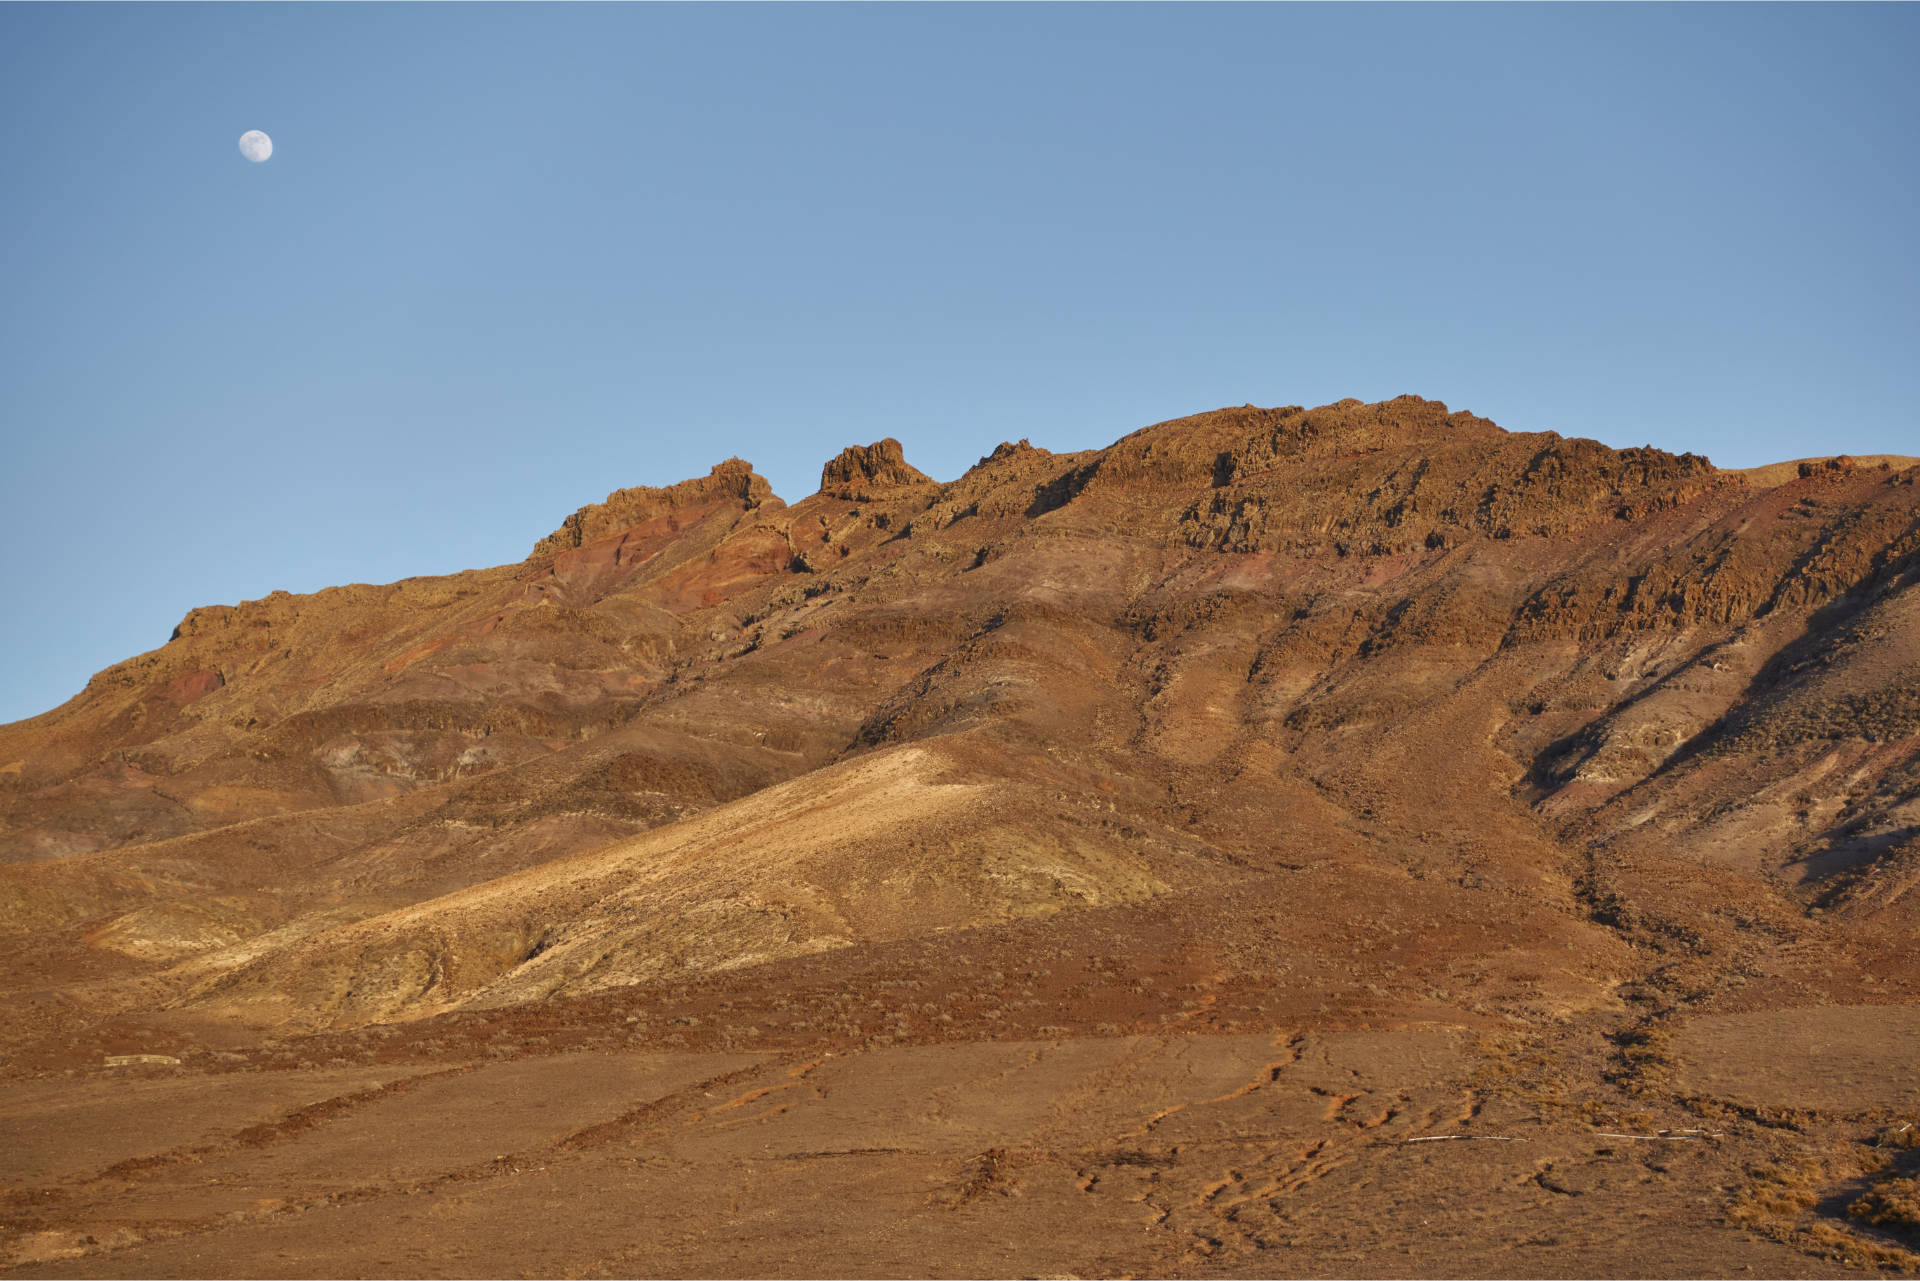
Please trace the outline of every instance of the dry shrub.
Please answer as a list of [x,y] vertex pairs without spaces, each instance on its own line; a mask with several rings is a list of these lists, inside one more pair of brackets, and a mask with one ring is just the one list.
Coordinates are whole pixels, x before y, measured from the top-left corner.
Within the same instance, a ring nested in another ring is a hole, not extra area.
[[1660,1023],[1646,1023],[1616,1032],[1610,1037],[1618,1048],[1618,1062],[1604,1073],[1605,1079],[1624,1088],[1633,1095],[1644,1095],[1664,1087],[1675,1065],[1672,1030]]
[[[1779,1242],[1831,1258],[1858,1269],[1920,1270],[1920,1256],[1895,1244],[1867,1239],[1839,1224],[1822,1219],[1802,1224],[1801,1217],[1819,1203],[1824,1188],[1862,1172],[1860,1162],[1842,1162],[1838,1167],[1819,1160],[1805,1160],[1793,1165],[1759,1165],[1748,1168],[1746,1181],[1728,1207],[1728,1219]],[[1900,1214],[1920,1214],[1920,1180],[1909,1178],[1883,1179],[1875,1189],[1855,1201],[1848,1211],[1850,1217],[1877,1227],[1911,1228],[1920,1218],[1900,1218]],[[1868,1169],[1879,1163],[1871,1158],[1865,1163]]]
[[1920,1256],[1896,1246],[1865,1240],[1841,1228],[1825,1223],[1816,1223],[1807,1230],[1807,1235],[1834,1258],[1853,1267],[1894,1269],[1910,1271],[1920,1266]]
[[1912,1230],[1920,1228],[1920,1175],[1885,1179],[1852,1203],[1847,1210],[1850,1217],[1875,1226]]
[[1820,1162],[1806,1161],[1794,1166],[1760,1165],[1749,1168],[1747,1180],[1728,1207],[1728,1218],[1749,1228],[1763,1228],[1794,1219],[1818,1202],[1827,1171]]
[[1875,1148],[1906,1150],[1920,1148],[1920,1124],[1908,1123],[1886,1126],[1879,1131],[1874,1140]]

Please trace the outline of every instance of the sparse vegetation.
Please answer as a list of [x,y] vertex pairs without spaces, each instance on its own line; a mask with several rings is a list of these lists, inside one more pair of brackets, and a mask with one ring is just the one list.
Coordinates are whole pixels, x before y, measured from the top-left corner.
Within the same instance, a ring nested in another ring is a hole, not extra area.
[[1876,1226],[1920,1230],[1920,1177],[1906,1176],[1884,1180],[1848,1206],[1849,1217]]

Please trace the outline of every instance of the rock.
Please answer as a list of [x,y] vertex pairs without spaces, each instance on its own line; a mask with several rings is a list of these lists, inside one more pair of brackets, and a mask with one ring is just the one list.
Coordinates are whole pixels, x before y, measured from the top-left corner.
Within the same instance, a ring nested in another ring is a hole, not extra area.
[[708,476],[661,488],[643,486],[613,491],[604,502],[583,507],[567,518],[560,528],[536,544],[530,557],[539,557],[582,545],[669,512],[736,504],[743,510],[750,510],[774,498],[769,482],[752,471],[751,463],[732,457],[714,466]]
[[867,446],[849,446],[823,467],[820,493],[852,501],[873,501],[881,490],[904,486],[933,484],[932,479],[905,462],[901,443],[890,436]]

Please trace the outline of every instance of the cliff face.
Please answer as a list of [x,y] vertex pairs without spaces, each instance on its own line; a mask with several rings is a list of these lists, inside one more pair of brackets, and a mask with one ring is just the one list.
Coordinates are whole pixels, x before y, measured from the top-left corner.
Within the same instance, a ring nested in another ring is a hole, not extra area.
[[1383,404],[1221,411],[1146,427],[1103,450],[1067,455],[1006,443],[947,485],[908,466],[895,440],[849,449],[824,467],[821,492],[788,507],[739,459],[677,486],[620,490],[571,516],[520,565],[194,610],[165,646],[103,672],[62,709],[0,730],[0,901],[18,1040],[54,1035],[47,994],[84,989],[97,1011],[152,1004],[305,1024],[351,1024],[663,982],[948,934],[1232,899],[1292,876],[1281,899],[1218,926],[1234,964],[1265,973],[1323,917],[1419,933],[1419,947],[1361,1002],[1403,1004],[1473,957],[1483,983],[1470,1000],[1513,1010],[1593,1010],[1664,955],[1663,983],[1705,989],[1785,939],[1816,938],[1869,969],[1909,965],[1920,893],[1920,469],[1897,459],[1755,479],[1695,457],[1524,433],[1406,396]]

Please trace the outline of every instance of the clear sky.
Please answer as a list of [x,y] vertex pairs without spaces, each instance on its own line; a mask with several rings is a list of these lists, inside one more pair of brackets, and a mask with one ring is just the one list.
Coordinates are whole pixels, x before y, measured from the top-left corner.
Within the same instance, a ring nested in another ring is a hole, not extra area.
[[[1920,453],[1920,6],[744,6],[0,5],[0,722],[57,705],[99,668],[157,645],[191,606],[515,561],[574,509],[624,485],[672,483],[739,453],[795,500],[842,445],[896,435],[920,468],[947,480],[1009,437],[1060,450],[1099,446],[1143,424],[1212,407],[1425,394],[1518,428],[1703,452],[1727,466],[1839,451]],[[272,135],[272,159],[249,164],[236,143],[251,128]]]

